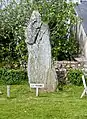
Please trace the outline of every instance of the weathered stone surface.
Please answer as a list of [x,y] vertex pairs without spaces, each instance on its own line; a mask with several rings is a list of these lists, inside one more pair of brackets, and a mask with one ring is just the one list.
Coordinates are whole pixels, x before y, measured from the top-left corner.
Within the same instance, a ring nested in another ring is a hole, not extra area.
[[26,30],[26,41],[28,49],[28,71],[29,83],[44,83],[46,89],[50,90],[54,90],[56,82],[55,76],[51,67],[51,47],[49,39],[49,30],[48,25],[41,22],[41,17],[38,11],[33,11],[33,13],[32,14]]

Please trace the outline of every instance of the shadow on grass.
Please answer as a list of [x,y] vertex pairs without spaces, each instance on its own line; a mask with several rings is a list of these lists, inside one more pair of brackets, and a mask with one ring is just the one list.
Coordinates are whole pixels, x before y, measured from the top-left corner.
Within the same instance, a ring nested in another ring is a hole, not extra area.
[[5,97],[9,100],[16,99],[18,97],[14,96],[10,96],[12,97]]

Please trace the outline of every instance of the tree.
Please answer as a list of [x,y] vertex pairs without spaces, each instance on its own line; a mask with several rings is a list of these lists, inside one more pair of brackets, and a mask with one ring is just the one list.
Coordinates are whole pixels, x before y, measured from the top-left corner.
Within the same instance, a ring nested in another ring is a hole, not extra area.
[[[37,10],[38,9],[41,15],[42,19],[42,21],[47,23],[49,25],[50,31],[50,37],[52,49],[52,55],[55,59],[60,60],[72,60],[78,53],[78,44],[75,39],[71,29],[71,26],[75,25],[76,18],[73,4],[72,3],[68,4],[62,0],[48,0],[50,1],[42,0],[34,0],[32,5],[30,0],[20,0],[18,4],[16,1],[17,0],[11,0],[8,5],[0,9],[0,55],[0,60],[1,62],[5,62],[6,64],[10,64],[10,67],[14,67],[15,65],[19,66],[27,62],[27,47],[25,43],[25,30],[27,23],[27,22],[29,19],[33,10]],[[69,21],[70,19],[70,23]]]
[[0,15],[0,24],[1,22],[0,27],[0,47],[1,45],[0,50],[1,54],[0,57],[0,61],[5,62],[6,62],[6,64],[10,63],[10,66],[13,66],[18,63],[19,64],[25,62],[26,62],[27,56],[27,48],[25,42],[24,43],[25,37],[25,29],[26,25],[25,24],[28,19],[29,19],[31,10],[30,9],[30,4],[29,2],[25,2],[25,0],[20,0],[20,3],[18,3],[14,0],[10,2],[7,6],[2,9],[1,8]]
[[78,57],[77,56],[79,52],[79,46],[77,40],[75,38],[75,32],[73,32],[72,28],[76,25],[76,21],[77,19],[76,14],[74,8],[75,5],[72,3],[67,4],[67,3],[63,1],[65,0],[50,0],[50,2],[45,2],[47,1],[42,2],[38,2],[38,4],[37,5],[40,12],[42,16],[43,21],[47,22],[49,26],[50,30],[50,36],[52,37],[50,37],[52,49],[52,56],[57,60],[74,60],[74,57]]

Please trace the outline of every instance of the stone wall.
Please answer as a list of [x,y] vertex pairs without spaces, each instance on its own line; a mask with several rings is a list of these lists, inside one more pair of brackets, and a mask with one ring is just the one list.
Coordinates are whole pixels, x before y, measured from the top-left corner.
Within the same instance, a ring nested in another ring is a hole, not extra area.
[[55,69],[57,76],[57,83],[59,88],[60,86],[62,90],[63,86],[63,83],[64,85],[67,81],[67,72],[68,72],[70,68],[75,69],[82,69],[83,67],[83,63],[82,62],[74,61],[55,61],[54,64]]
[[56,61],[54,62],[54,66],[57,72],[57,70],[62,70],[67,71],[71,68],[76,69],[81,69],[83,66],[84,65],[80,62],[74,61]]

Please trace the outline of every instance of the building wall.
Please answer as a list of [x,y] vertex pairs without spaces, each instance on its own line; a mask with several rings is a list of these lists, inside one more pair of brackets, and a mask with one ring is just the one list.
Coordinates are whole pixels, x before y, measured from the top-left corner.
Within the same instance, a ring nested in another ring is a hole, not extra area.
[[66,0],[68,4],[70,2],[76,3],[79,3],[79,5],[81,0]]
[[81,50],[82,56],[84,56],[87,60],[87,36],[84,30],[83,25],[79,22],[78,21],[76,32],[77,36],[77,40],[79,40],[79,42]]

